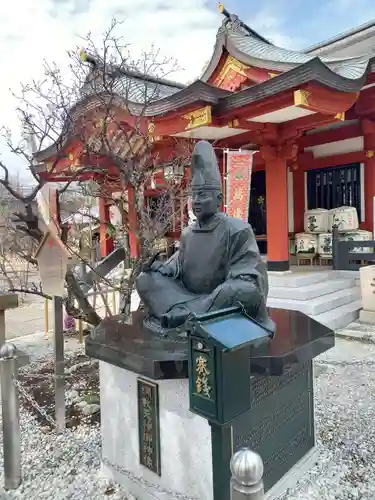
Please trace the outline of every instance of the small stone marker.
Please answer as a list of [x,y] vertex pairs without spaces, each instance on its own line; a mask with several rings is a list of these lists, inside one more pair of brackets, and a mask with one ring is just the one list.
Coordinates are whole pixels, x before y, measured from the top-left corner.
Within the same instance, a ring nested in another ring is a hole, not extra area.
[[11,309],[13,308],[17,308],[19,304],[18,301],[18,295],[14,293],[1,292],[0,295],[0,347],[4,343],[6,338],[5,331],[5,310]]

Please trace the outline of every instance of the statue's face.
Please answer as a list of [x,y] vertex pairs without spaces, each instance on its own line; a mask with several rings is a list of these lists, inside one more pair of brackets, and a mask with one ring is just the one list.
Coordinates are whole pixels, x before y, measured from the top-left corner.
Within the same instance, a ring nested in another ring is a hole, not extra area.
[[198,190],[193,190],[192,197],[192,204],[193,212],[199,221],[205,220],[213,215],[218,212],[222,201],[222,193],[217,190]]

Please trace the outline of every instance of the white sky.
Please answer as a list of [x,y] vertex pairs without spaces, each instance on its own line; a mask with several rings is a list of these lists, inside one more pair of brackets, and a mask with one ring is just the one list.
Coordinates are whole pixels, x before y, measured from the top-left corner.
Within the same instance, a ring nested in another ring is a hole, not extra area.
[[[108,28],[113,17],[120,20],[125,19],[125,23],[121,27],[121,34],[127,42],[146,49],[153,43],[167,56],[178,57],[179,63],[186,71],[174,77],[185,82],[198,77],[202,67],[211,54],[217,29],[221,22],[221,17],[216,9],[207,9],[203,0],[102,0],[15,0],[1,2],[0,15],[0,56],[2,63],[2,76],[0,80],[0,122],[17,130],[18,126],[14,111],[16,103],[9,92],[9,88],[16,92],[20,81],[27,82],[34,78],[41,78],[43,60],[56,61],[62,66],[67,60],[66,51],[82,45],[79,36],[84,36],[90,31],[100,39],[100,34]],[[14,168],[19,167],[19,162],[7,154],[4,146],[0,144],[0,151],[4,160]]]
[[[9,126],[18,131],[18,125],[14,111],[16,103],[9,92],[9,88],[16,92],[20,81],[27,82],[34,78],[41,78],[43,60],[54,61],[61,65],[67,62],[66,51],[82,45],[78,35],[85,36],[89,31],[100,40],[100,35],[109,25],[112,18],[125,21],[121,28],[121,34],[127,42],[146,49],[153,43],[160,49],[162,54],[177,58],[184,71],[178,75],[174,75],[174,79],[187,82],[200,76],[202,68],[212,54],[217,30],[222,21],[222,16],[217,9],[217,2],[212,0],[2,0],[0,10],[0,55],[2,66],[2,74],[0,80],[0,124]],[[247,10],[251,15],[251,19],[244,19],[255,29],[278,45],[286,47],[305,45],[301,40],[292,39],[285,34],[280,15],[272,9],[272,5],[258,4],[256,9],[244,4],[253,0],[241,0],[241,10]],[[8,155],[0,141],[0,153],[4,161],[14,170],[20,167],[20,163]],[[281,3],[288,0],[277,0]],[[339,0],[346,3],[350,0]]]

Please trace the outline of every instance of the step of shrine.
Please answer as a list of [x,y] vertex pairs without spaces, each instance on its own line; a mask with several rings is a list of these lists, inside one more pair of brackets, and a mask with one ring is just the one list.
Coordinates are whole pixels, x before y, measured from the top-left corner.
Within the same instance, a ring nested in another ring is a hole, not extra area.
[[356,274],[342,273],[338,271],[320,271],[307,273],[300,272],[278,275],[269,273],[269,292],[267,304],[270,307],[300,311],[310,316],[328,327],[333,329],[342,328],[358,318],[361,307],[360,290]]

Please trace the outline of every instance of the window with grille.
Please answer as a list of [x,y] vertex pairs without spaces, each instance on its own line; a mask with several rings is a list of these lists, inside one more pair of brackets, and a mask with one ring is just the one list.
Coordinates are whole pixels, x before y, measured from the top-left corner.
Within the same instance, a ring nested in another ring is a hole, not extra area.
[[331,209],[343,206],[351,206],[357,209],[359,219],[361,222],[361,194],[360,163],[307,171],[307,201],[308,209],[322,208]]

